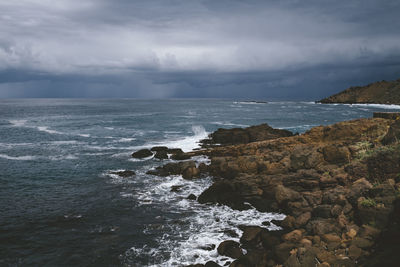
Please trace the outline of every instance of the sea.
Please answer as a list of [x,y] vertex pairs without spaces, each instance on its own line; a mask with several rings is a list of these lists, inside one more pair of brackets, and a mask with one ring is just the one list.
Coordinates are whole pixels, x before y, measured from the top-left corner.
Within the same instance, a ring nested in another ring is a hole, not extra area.
[[[285,214],[261,213],[254,209],[239,212],[225,206],[201,204],[186,198],[191,194],[198,195],[212,184],[212,177],[186,181],[180,176],[158,177],[145,174],[149,170],[173,160],[160,161],[151,157],[139,160],[131,158],[131,153],[140,149],[155,146],[166,146],[190,151],[197,148],[200,140],[219,128],[245,127],[265,123],[273,127],[303,133],[314,126],[331,124],[340,121],[371,117],[374,111],[399,111],[400,106],[374,105],[327,105],[310,102],[275,102],[263,103],[245,102],[229,99],[179,99],[157,100],[113,99],[0,99],[0,266],[180,266],[212,260],[222,265],[229,263],[232,259],[217,254],[218,244],[224,240],[239,240],[241,232],[238,225],[260,225],[267,221],[284,219]],[[133,170],[137,174],[127,179],[111,173],[120,170]],[[210,160],[205,157],[196,157],[195,161],[209,164]],[[272,223],[268,229],[275,230],[280,229]],[[180,188],[177,192],[170,191],[173,186]]]

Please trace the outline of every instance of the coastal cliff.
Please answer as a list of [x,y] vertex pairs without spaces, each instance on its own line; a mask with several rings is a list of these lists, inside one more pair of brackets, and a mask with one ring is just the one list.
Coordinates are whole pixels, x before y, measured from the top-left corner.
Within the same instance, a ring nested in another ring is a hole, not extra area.
[[[398,141],[400,137],[400,119],[371,118],[342,122],[328,126],[316,127],[301,135],[291,136],[283,132],[283,136],[261,141],[209,148],[184,154],[189,158],[196,155],[206,155],[212,160],[210,165],[201,164],[197,166],[192,160],[169,163],[154,170],[150,174],[164,176],[182,174],[185,179],[200,179],[205,176],[214,176],[214,183],[198,196],[190,196],[201,203],[228,205],[234,209],[243,210],[254,207],[263,212],[281,212],[287,215],[283,221],[272,221],[283,228],[278,231],[270,231],[264,227],[249,225],[244,221],[240,228],[243,232],[239,243],[233,240],[228,240],[215,245],[219,254],[232,258],[229,266],[297,266],[378,266],[381,261],[387,266],[397,266],[400,259],[400,249],[398,244],[400,216],[400,147]],[[219,266],[215,261],[204,264],[197,264],[191,266]],[[265,125],[263,129],[271,131]]]
[[391,104],[400,104],[400,79],[393,81],[383,81],[372,83],[368,85],[364,86],[351,87],[339,93],[323,99],[317,102],[326,104],[333,103],[338,103],[353,104],[358,103]]

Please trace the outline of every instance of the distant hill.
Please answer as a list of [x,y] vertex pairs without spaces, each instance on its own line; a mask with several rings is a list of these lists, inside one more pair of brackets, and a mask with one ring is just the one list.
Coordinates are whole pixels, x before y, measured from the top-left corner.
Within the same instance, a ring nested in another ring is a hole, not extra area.
[[368,85],[364,86],[351,87],[341,92],[331,96],[318,101],[320,103],[344,103],[348,104],[361,103],[388,104],[400,104],[400,79],[393,81],[383,81],[372,83]]

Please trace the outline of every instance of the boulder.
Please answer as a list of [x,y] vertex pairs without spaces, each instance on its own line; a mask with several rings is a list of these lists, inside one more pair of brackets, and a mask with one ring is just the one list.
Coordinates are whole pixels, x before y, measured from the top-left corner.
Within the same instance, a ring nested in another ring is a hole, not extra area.
[[155,155],[154,154],[154,158],[160,159],[160,160],[164,159],[168,159],[168,154],[166,150],[160,150],[162,151],[157,151]]
[[227,256],[236,259],[243,255],[243,253],[240,247],[240,245],[239,243],[232,240],[226,240],[228,241],[224,241],[218,246],[217,250],[220,255]]
[[328,145],[323,148],[323,153],[325,161],[332,164],[339,164],[349,162],[351,158],[351,155],[348,148],[343,146],[333,145]]
[[148,149],[141,149],[141,150],[134,152],[131,156],[134,158],[144,158],[152,156],[154,154]]
[[282,238],[284,241],[291,242],[295,243],[301,240],[303,233],[302,235],[302,231],[298,230],[294,230],[282,236]]

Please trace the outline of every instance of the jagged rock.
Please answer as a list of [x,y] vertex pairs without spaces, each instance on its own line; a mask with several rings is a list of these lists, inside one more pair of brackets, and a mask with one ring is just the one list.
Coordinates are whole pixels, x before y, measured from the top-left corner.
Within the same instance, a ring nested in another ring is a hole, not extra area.
[[152,156],[154,154],[148,149],[141,149],[141,150],[134,152],[131,156],[134,158],[144,158]]
[[307,224],[307,223],[311,218],[311,212],[306,212],[302,214],[296,218],[295,223],[296,227],[300,227],[306,224]]
[[226,240],[228,241],[224,241],[219,245],[217,250],[220,255],[227,256],[236,259],[243,255],[243,253],[240,247],[240,244],[236,242],[231,240]]
[[176,160],[186,160],[191,158],[192,157],[188,154],[183,152],[182,153],[178,153],[172,154],[171,159]]
[[243,233],[241,239],[240,237],[240,241],[244,246],[248,246],[253,247],[260,243],[261,241],[261,233],[263,232],[263,228],[256,226],[244,226],[242,227]]
[[252,142],[267,140],[275,139],[281,137],[286,137],[293,136],[293,133],[289,131],[280,129],[274,129],[267,124],[260,124],[262,125],[253,126],[246,128],[220,129],[209,135],[210,139],[202,141],[204,145],[211,144],[221,144],[225,145],[236,144],[246,144]]
[[118,175],[119,176],[124,177],[128,177],[135,176],[136,175],[134,171],[129,170],[126,170],[122,171],[110,172],[110,174]]
[[148,174],[160,176],[177,175],[181,175],[186,169],[191,168],[196,168],[196,165],[194,161],[184,161],[186,162],[171,163],[167,163],[167,164],[160,167],[158,167],[154,170],[151,170],[146,173]]

